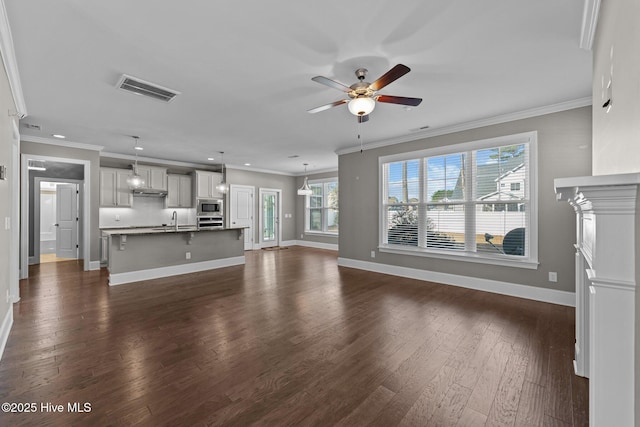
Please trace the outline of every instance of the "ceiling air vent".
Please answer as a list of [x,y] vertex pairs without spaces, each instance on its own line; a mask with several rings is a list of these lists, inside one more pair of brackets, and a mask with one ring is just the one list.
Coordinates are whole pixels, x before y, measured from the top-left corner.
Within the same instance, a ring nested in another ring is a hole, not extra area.
[[38,131],[41,131],[41,126],[39,125],[27,123],[23,123],[23,127],[27,129]]
[[180,92],[160,86],[150,82],[146,81],[124,74],[123,74],[118,83],[117,88],[139,95],[146,96],[160,101],[169,102],[175,98]]

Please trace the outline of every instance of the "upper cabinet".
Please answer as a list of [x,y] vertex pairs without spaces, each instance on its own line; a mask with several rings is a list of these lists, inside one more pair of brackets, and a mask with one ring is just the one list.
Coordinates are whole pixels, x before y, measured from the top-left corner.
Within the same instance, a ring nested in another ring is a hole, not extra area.
[[132,193],[129,187],[127,180],[131,175],[132,171],[127,169],[105,168],[100,168],[100,207],[132,207]]
[[144,188],[148,189],[159,190],[167,191],[167,168],[143,165],[138,165],[137,168],[138,174],[144,179],[145,183]]
[[195,170],[196,186],[196,198],[207,199],[213,199],[224,198],[224,195],[219,192],[216,187],[222,180],[222,173]]
[[167,208],[189,208],[193,207],[192,188],[192,177],[189,175],[167,174],[168,192],[166,202]]

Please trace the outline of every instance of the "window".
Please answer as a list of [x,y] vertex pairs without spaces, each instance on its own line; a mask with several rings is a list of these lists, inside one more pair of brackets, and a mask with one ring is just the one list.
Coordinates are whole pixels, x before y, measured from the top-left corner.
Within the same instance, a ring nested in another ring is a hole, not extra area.
[[337,234],[339,229],[338,190],[339,188],[337,178],[331,178],[331,179],[315,181],[309,181],[309,185],[312,190],[312,194],[306,197],[306,212],[305,231],[309,232]]
[[380,158],[381,198],[380,250],[385,251],[535,268],[537,264],[537,254],[535,168],[536,132],[522,134],[431,149]]

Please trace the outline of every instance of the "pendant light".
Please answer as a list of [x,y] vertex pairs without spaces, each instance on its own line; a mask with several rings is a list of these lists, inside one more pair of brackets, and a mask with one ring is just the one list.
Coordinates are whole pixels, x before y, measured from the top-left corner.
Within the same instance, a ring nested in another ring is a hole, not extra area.
[[305,171],[305,176],[303,185],[300,189],[296,190],[298,195],[307,196],[311,195],[313,192],[309,186],[308,181],[308,177],[306,176],[308,163],[304,163]]
[[135,164],[133,168],[133,174],[127,178],[127,182],[130,188],[134,190],[139,189],[145,186],[145,181],[138,173],[138,152],[143,148],[138,145],[138,141],[139,137],[137,136],[132,136],[135,141],[134,147],[135,151]]
[[229,186],[226,182],[225,170],[224,157],[224,152],[220,151],[222,164],[222,180],[216,187],[216,188],[220,193],[225,194],[229,191]]

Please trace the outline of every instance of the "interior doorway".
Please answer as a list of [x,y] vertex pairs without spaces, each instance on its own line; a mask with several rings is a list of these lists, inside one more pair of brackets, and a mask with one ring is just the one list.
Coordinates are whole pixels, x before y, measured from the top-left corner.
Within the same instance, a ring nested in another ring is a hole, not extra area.
[[[83,270],[88,271],[91,265],[90,254],[90,190],[91,186],[90,177],[90,161],[84,160],[36,155],[22,153],[21,158],[20,186],[22,195],[21,199],[20,254],[20,279],[29,278],[29,265],[40,263],[40,185],[35,182],[38,177],[39,181],[62,182],[75,185],[77,200],[75,204],[77,207],[76,228],[77,247],[72,249],[71,242],[76,239],[65,240],[68,250],[73,249],[76,258],[82,261]],[[65,239],[70,238],[71,234],[65,234]],[[65,230],[64,233],[71,233],[71,230]],[[72,212],[68,218],[72,218]],[[67,256],[71,253],[67,251]]]
[[36,217],[34,223],[40,226],[34,228],[34,234],[40,238],[36,247],[40,253],[34,256],[39,263],[64,261],[78,258],[80,246],[79,233],[80,210],[79,203],[79,183],[70,181],[47,181],[42,178],[36,178],[36,186],[39,190],[39,203],[35,204],[34,213]]
[[281,232],[280,223],[281,209],[280,198],[281,190],[277,189],[260,189],[260,243],[262,248],[266,248],[279,246],[281,241]]

